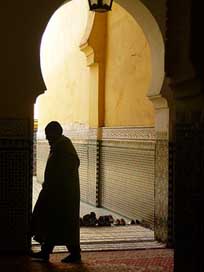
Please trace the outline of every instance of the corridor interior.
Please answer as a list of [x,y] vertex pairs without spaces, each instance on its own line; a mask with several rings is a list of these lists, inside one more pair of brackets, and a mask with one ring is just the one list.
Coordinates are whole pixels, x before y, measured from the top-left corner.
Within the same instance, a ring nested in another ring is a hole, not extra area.
[[[34,205],[42,183],[46,160],[49,149],[44,133],[44,129],[47,123],[53,120],[59,121],[63,127],[63,134],[72,140],[80,159],[80,179],[81,201],[81,217],[93,211],[99,216],[112,214],[115,220],[125,218],[126,226],[96,227],[81,227],[81,244],[83,250],[124,249],[147,248],[160,248],[166,246],[155,240],[167,241],[168,209],[168,135],[165,130],[159,140],[156,129],[156,112],[153,104],[148,95],[152,88],[160,90],[160,86],[152,86],[152,78],[157,81],[160,75],[157,64],[157,73],[152,65],[151,52],[151,44],[146,36],[142,25],[138,24],[136,13],[133,17],[121,4],[114,3],[111,14],[90,14],[86,1],[73,0],[60,7],[51,17],[42,37],[40,55],[42,75],[46,86],[46,92],[38,97],[35,104],[34,145],[36,179],[33,188],[33,203]],[[142,224],[129,225],[132,219],[138,219]],[[157,50],[163,48],[159,41]],[[152,230],[156,224],[157,232]],[[158,27],[153,24],[151,30]],[[159,32],[158,41],[162,37]],[[164,117],[162,124],[167,121]],[[120,214],[113,214],[115,210]],[[99,206],[107,209],[97,208]],[[135,11],[139,10],[134,6]]]

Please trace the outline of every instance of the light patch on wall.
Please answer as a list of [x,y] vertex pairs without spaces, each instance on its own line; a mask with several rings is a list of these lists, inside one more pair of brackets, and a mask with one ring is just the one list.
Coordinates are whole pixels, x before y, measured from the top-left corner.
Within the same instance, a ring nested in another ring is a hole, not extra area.
[[[67,55],[72,53],[73,50],[76,50],[76,47],[79,47],[80,43],[85,31],[86,23],[88,19],[88,5],[86,0],[72,0],[62,6],[54,13],[49,22],[43,35],[41,45],[40,55],[41,63],[41,67],[45,82],[47,78],[47,74],[54,73],[57,68],[63,63]],[[60,51],[56,51],[57,48]]]
[[84,55],[80,50],[80,44],[86,30],[87,22],[89,18],[89,13],[88,2],[85,0],[72,0],[59,8],[50,19],[42,39],[40,56],[41,58],[41,67],[44,80],[48,91],[43,95],[39,97],[37,102],[38,106],[38,123],[41,128],[45,126],[50,120],[59,120],[63,125],[79,123],[85,125],[88,123],[89,83],[89,71],[86,65],[86,59]]
[[110,127],[113,126],[154,126],[154,109],[152,103],[148,100],[147,95],[151,80],[151,55],[148,42],[141,28],[130,14],[118,4],[114,3],[112,12],[108,13],[108,25],[106,65],[106,81],[105,120],[105,125]]

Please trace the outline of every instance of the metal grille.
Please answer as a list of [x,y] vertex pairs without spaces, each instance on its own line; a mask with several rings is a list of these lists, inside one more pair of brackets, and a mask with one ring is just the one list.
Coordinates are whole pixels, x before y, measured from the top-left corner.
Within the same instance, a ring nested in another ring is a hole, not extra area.
[[102,206],[107,208],[127,217],[145,222],[151,226],[154,224],[154,161],[155,151],[150,149],[125,148],[116,143],[115,146],[102,146],[101,152],[101,178],[102,200]]
[[88,145],[86,144],[82,144],[74,143],[74,145],[77,151],[78,155],[80,159],[80,166],[79,170],[80,182],[80,192],[81,200],[85,201],[86,203],[88,196],[88,180],[87,176],[88,168]]

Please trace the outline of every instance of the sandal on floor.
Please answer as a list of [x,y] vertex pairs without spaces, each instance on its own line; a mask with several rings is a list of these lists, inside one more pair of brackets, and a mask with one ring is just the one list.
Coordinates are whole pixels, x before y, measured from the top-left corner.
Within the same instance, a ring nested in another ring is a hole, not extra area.
[[61,260],[61,262],[66,263],[80,263],[81,261],[81,255],[80,254],[78,255],[70,255],[72,254],[69,255]]
[[48,262],[49,260],[49,254],[45,253],[41,251],[37,252],[30,252],[29,255],[31,258],[35,259],[35,260]]

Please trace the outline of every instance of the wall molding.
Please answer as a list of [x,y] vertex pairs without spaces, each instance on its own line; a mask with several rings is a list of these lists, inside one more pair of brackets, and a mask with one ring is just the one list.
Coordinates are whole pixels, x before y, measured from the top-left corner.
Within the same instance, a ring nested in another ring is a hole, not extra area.
[[110,128],[105,127],[103,128],[102,129],[102,140],[112,140],[116,139],[125,140],[155,140],[156,135],[155,133],[155,129],[152,127],[119,127],[121,128],[116,127]]
[[[165,132],[158,132],[157,134],[154,127],[114,127],[108,128],[110,127],[96,128],[90,128],[82,126],[77,127],[77,125],[75,128],[71,128],[65,127],[64,130],[64,135],[74,140],[102,140],[104,141],[109,140],[132,141],[144,140],[151,141],[155,141],[159,136],[159,139],[167,139],[167,136]],[[43,130],[38,129],[37,135],[37,139],[40,140],[45,140],[45,136]]]

